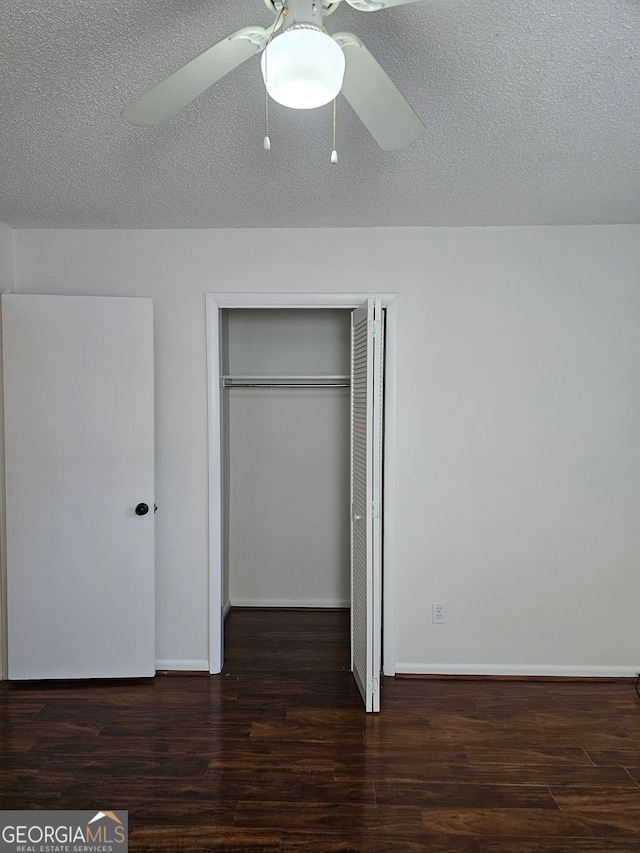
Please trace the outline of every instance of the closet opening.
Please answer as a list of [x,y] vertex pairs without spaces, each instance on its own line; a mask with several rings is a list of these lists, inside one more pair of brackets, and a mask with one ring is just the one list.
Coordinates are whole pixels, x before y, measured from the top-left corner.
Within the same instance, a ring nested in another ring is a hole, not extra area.
[[350,608],[350,312],[343,309],[236,309],[221,309],[222,421],[224,485],[224,612],[233,607],[278,608]]
[[[384,624],[384,674],[395,675],[393,604],[395,505],[395,378],[397,314],[395,295],[216,294],[207,294],[210,475],[210,672],[220,672],[223,663],[224,617],[231,608],[351,612],[351,667],[367,710],[379,710],[382,620]],[[384,447],[385,491],[382,495]],[[380,573],[384,554],[385,574]]]

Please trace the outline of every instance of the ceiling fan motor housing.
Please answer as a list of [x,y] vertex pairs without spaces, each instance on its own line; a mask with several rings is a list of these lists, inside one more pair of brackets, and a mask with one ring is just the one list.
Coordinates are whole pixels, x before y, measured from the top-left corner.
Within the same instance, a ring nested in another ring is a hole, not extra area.
[[[296,4],[294,0],[264,0],[266,6],[277,16],[282,10],[286,8],[285,16],[287,16]],[[323,17],[330,15],[340,4],[343,0],[316,0],[315,4]]]
[[283,28],[285,31],[293,26],[300,25],[308,25],[315,26],[322,30],[323,26],[323,5],[321,0],[288,0],[285,7],[289,11],[284,15]]

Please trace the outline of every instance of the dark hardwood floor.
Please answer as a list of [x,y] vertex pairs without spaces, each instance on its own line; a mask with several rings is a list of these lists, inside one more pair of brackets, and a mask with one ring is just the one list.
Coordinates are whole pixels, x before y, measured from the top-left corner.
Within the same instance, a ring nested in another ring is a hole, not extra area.
[[146,682],[31,685],[0,685],[0,807],[4,809],[128,809],[131,851],[240,851],[410,853],[627,853],[640,851],[640,703],[632,682],[427,680],[384,679],[382,714],[365,716],[349,671],[347,612],[250,611],[233,611],[227,625],[227,663],[222,676],[159,677]]

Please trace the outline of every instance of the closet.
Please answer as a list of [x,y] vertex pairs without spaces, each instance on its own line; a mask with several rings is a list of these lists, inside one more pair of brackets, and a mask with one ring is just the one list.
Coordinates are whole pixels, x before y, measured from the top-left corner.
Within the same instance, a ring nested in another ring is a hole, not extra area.
[[220,344],[224,502],[224,569],[223,600],[226,606],[287,607],[349,607],[350,600],[350,374],[351,311],[342,309],[269,309],[233,308],[220,311]]

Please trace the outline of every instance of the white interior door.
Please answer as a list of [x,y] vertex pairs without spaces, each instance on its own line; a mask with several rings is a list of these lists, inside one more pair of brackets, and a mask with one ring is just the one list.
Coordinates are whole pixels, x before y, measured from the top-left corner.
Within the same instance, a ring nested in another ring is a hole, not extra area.
[[153,308],[151,299],[17,295],[2,296],[4,363],[8,642],[9,679],[141,677],[155,674],[154,460],[153,379]]
[[351,424],[351,668],[368,712],[380,711],[382,530],[382,453],[384,334],[381,300],[370,298],[352,313]]

